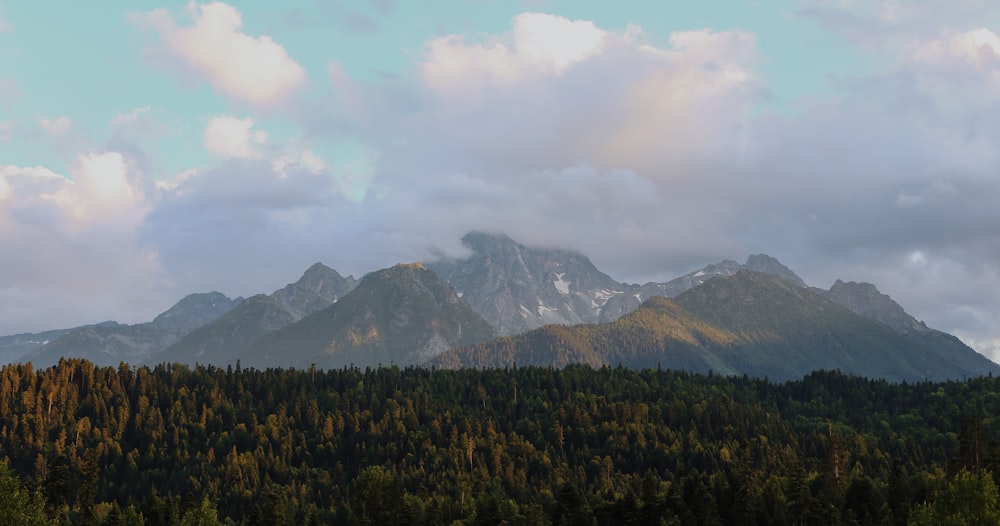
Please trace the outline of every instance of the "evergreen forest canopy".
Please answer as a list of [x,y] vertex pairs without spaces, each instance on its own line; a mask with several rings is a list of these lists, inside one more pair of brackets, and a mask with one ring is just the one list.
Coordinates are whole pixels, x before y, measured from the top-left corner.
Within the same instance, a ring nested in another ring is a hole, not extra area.
[[170,366],[101,368],[83,360],[63,360],[54,367],[35,371],[29,363],[0,368],[0,459],[0,524],[255,524],[864,524],[1000,524],[1000,499],[993,473],[999,473],[1000,381],[990,377],[940,383],[892,383],[821,371],[781,385],[764,379],[576,365],[561,369],[535,367],[482,370],[377,369],[299,370]]

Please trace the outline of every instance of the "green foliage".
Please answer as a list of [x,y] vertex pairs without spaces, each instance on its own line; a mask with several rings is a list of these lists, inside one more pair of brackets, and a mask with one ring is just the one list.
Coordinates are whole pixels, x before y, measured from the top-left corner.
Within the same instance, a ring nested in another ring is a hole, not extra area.
[[49,526],[54,524],[45,513],[45,506],[43,497],[37,492],[31,491],[24,487],[15,474],[11,472],[6,463],[0,462],[0,524],[27,526]]
[[24,364],[0,368],[0,454],[12,470],[0,472],[4,513],[25,509],[32,517],[64,523],[151,526],[182,524],[622,524],[900,524],[975,518],[970,510],[980,510],[993,520],[998,494],[987,472],[1000,473],[997,438],[1000,426],[1000,379],[978,378],[960,382],[895,384],[822,371],[783,385],[753,378],[602,367],[435,370],[403,368],[316,370],[257,369],[174,366],[97,368],[87,361],[69,360],[39,372]]
[[206,495],[197,507],[192,508],[185,512],[181,518],[180,526],[222,526],[218,519],[218,512]]
[[949,480],[946,486],[933,502],[920,505],[912,513],[910,524],[916,526],[994,526],[1000,523],[1000,498],[997,486],[991,473],[987,471],[973,473],[964,468]]

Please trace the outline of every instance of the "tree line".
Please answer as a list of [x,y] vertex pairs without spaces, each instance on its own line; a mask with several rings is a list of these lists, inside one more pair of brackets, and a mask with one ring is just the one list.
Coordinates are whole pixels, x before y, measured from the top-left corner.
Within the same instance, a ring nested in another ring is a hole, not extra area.
[[1000,524],[1000,505],[994,473],[1000,473],[1000,381],[988,377],[940,383],[893,383],[819,371],[797,381],[773,384],[766,379],[588,366],[442,370],[392,367],[330,370],[254,369],[172,365],[101,367],[72,358],[40,371],[25,363],[0,368],[0,523],[109,525],[234,524],[589,524],[811,524],[852,525],[959,524]]

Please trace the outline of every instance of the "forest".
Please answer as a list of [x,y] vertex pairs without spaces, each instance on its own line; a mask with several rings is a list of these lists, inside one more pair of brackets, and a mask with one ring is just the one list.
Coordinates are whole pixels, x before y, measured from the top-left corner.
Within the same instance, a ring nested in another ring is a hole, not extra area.
[[453,525],[806,524],[855,525],[1000,524],[1000,502],[995,475],[1000,473],[1000,380],[988,376],[948,382],[893,383],[824,371],[790,382],[651,369],[582,366],[441,370],[411,367],[321,370],[226,368],[178,365],[98,367],[85,360],[65,360],[40,371],[27,364],[5,365],[0,372],[0,524],[146,525],[401,524]]

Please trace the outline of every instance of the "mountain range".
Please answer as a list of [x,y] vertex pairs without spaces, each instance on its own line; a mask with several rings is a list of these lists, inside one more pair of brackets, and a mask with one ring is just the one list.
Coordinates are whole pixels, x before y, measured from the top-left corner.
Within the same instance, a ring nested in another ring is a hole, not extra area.
[[250,297],[235,308],[207,324],[194,330],[175,343],[147,357],[146,361],[153,362],[210,363],[219,364],[235,362],[238,354],[258,338],[271,332],[279,330],[331,305],[350,292],[357,284],[353,276],[343,277],[336,271],[320,263],[316,263],[306,270],[300,279],[268,295],[260,294]]
[[528,364],[563,366],[571,363],[671,368],[725,374],[747,374],[778,379],[795,378],[816,369],[837,369],[861,375],[898,380],[944,379],[1000,372],[1000,368],[952,336],[929,328],[871,284],[838,281],[828,290],[811,287],[776,259],[763,254],[752,255],[742,264],[727,259],[663,283],[630,284],[617,282],[576,251],[525,247],[503,234],[472,232],[462,238],[470,256],[418,264],[400,265],[369,273],[359,282],[317,262],[299,280],[268,295],[230,299],[217,292],[190,295],[149,323],[123,326],[114,322],[44,333],[0,337],[0,350],[10,359],[48,366],[63,356],[87,358],[99,364],[173,362],[275,367],[410,365],[494,367]]
[[506,367],[518,365],[548,365],[563,366],[573,363],[641,368],[666,367],[704,373],[760,376],[782,381],[799,378],[816,369],[838,369],[846,373],[896,380],[941,379],[995,373],[999,367],[957,341],[903,332],[832,302],[824,294],[773,275],[743,269],[730,276],[711,279],[671,299],[654,295],[633,312],[611,323],[570,326],[547,326],[522,334],[450,350],[429,363],[441,367]]
[[340,301],[293,324],[261,336],[241,352],[238,358],[257,367],[307,367],[338,368],[346,366],[419,365],[452,348],[488,340],[495,336],[491,325],[461,300],[451,286],[420,263],[405,265],[401,264],[366,275],[354,290]]
[[29,361],[40,367],[56,364],[61,357],[76,357],[85,358],[100,366],[117,366],[120,362],[139,363],[147,357],[177,341],[185,335],[224,314],[240,304],[242,298],[231,299],[218,292],[190,294],[148,323],[128,325],[111,322],[77,328],[69,331],[31,351],[22,361]]

